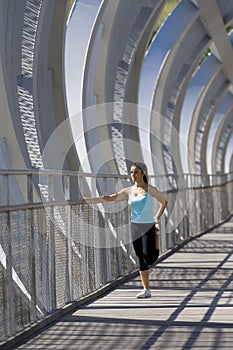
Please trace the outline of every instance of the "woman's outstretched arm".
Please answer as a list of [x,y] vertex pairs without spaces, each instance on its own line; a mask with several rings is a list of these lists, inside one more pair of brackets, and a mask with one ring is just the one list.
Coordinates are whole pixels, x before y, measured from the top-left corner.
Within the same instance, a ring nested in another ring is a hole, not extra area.
[[88,203],[96,204],[99,203],[112,202],[118,200],[116,201],[127,199],[128,197],[128,188],[125,188],[123,189],[117,193],[105,196],[102,196],[94,198],[84,198],[84,201]]

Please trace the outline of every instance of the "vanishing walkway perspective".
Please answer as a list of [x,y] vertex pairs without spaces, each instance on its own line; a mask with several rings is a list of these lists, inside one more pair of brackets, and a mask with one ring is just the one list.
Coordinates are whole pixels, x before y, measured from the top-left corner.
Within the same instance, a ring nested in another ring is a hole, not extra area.
[[[233,191],[233,1],[208,0],[0,0],[0,317],[0,349],[21,348],[103,349],[126,348],[177,348],[232,348],[231,335],[231,270]],[[137,260],[131,243],[130,216],[127,200],[90,206],[84,198],[110,194],[130,185],[129,168],[133,161],[146,163],[149,183],[165,194],[168,204],[161,220],[160,260],[151,273],[153,296],[150,300],[140,301],[134,298],[140,285],[137,275]],[[32,339],[23,345],[22,341],[33,335]]]
[[73,312],[59,319],[56,323],[41,330],[30,340],[14,349],[130,349],[185,349],[222,349],[232,349],[233,339],[233,220],[231,219],[213,230],[192,240],[174,253],[159,262],[151,271],[151,280],[152,298],[144,300],[135,299],[135,295],[141,287],[138,277],[134,278],[118,287],[110,293],[88,305],[79,308]]

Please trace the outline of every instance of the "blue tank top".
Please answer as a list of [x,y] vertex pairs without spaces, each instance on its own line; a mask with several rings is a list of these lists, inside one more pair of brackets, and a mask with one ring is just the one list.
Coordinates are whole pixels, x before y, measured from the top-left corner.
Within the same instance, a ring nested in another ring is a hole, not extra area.
[[130,204],[131,210],[131,222],[138,223],[154,223],[154,219],[152,209],[153,197],[151,196],[147,193],[143,194],[145,195],[134,196],[130,195],[128,201],[129,206]]

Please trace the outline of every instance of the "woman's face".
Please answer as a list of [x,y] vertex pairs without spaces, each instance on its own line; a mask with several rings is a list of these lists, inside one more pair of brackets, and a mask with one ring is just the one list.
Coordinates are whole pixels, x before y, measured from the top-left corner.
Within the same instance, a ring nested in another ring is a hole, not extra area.
[[144,175],[141,169],[140,169],[136,166],[132,166],[130,170],[130,175],[133,182],[138,182],[143,181],[143,175]]

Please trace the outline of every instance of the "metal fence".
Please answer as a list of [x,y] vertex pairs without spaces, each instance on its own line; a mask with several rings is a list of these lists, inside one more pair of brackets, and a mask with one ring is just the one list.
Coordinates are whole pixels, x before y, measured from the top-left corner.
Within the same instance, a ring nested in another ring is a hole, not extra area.
[[[89,174],[40,171],[0,171],[0,191],[1,195],[0,222],[1,227],[0,246],[0,345],[29,326],[56,310],[61,308],[66,304],[83,297],[120,277],[128,274],[136,269],[136,259],[132,248],[129,223],[130,219],[128,207],[126,201],[91,205],[82,200],[82,196],[95,196],[100,192],[105,193],[129,184],[127,177],[115,175],[111,176],[103,175],[94,176]],[[150,182],[164,192],[168,205],[161,224],[161,254],[192,236],[211,228],[225,220],[233,213],[233,173],[222,176],[203,176],[187,174],[150,177]]]

